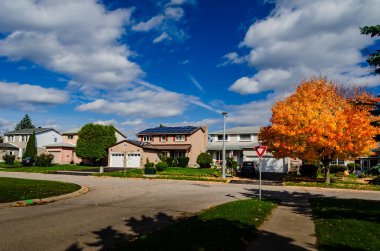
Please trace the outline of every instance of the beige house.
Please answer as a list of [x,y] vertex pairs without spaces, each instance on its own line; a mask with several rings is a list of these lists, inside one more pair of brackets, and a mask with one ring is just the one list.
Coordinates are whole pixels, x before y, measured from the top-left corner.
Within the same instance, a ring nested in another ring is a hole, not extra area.
[[[75,149],[78,139],[78,135],[80,128],[77,129],[69,130],[62,133],[62,140],[61,142],[48,145],[45,146],[47,154],[52,154],[54,157],[53,163],[66,164],[70,163],[74,164],[82,162],[83,160],[77,156],[76,157]],[[115,128],[115,135],[118,142],[123,140],[127,137],[121,132]]]
[[155,163],[159,162],[159,155],[176,158],[181,157],[189,157],[189,166],[193,167],[197,166],[196,160],[199,154],[207,150],[208,135],[208,131],[207,127],[183,126],[185,127],[164,127],[150,128],[140,132],[137,135],[137,141],[128,140],[124,140],[114,145],[109,148],[109,167],[120,167],[141,168],[148,161]]

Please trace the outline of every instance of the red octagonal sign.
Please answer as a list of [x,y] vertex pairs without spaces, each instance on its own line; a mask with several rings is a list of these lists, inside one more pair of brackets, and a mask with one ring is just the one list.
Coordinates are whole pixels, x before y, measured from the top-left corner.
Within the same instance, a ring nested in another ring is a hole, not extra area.
[[267,149],[267,147],[265,146],[258,146],[253,148],[255,149],[255,150],[260,158],[264,155]]

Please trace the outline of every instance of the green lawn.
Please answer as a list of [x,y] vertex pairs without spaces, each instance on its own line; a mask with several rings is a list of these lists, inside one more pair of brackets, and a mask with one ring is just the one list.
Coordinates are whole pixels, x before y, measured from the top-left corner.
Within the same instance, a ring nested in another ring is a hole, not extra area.
[[[222,181],[220,170],[214,169],[189,168],[170,167],[165,170],[166,171],[157,172],[157,176],[151,178],[160,179],[167,179],[188,180],[214,181]],[[101,174],[95,174],[101,176],[124,177],[128,177],[143,178],[144,170],[142,169],[127,169],[129,170],[124,170],[112,172],[108,172]]]
[[80,186],[76,184],[60,182],[53,181],[33,180],[26,179],[10,178],[0,177],[0,203],[17,201],[22,200],[37,199],[50,197],[70,193],[79,190]]
[[[316,179],[312,178],[307,178],[300,176],[294,175],[290,175],[285,179],[284,184],[290,186],[295,186],[318,187],[330,188],[343,189],[366,190],[371,190],[380,191],[380,184],[376,184],[374,181],[373,184],[369,184],[360,182],[358,181],[360,180],[353,175],[338,179],[333,175],[331,176],[332,180],[331,184],[326,184],[322,177]],[[375,180],[375,177],[369,177],[364,179],[368,181]]]
[[218,250],[245,250],[246,244],[253,240],[257,233],[257,229],[276,205],[273,201],[264,200],[260,203],[257,199],[248,199],[227,203],[204,211],[195,216],[181,220],[159,230],[154,231],[148,235],[144,235],[128,243],[123,243],[118,246],[117,250]]
[[90,166],[86,166],[70,165],[69,164],[65,165],[56,165],[49,167],[30,166],[28,167],[21,166],[16,164],[12,166],[7,166],[2,163],[4,165],[0,165],[1,168],[0,171],[18,172],[22,172],[43,173],[47,173],[57,171],[62,171],[79,170],[83,170],[96,169],[97,167]]
[[348,199],[320,198],[322,199],[312,199],[311,203],[314,219],[316,225],[317,243],[320,250],[371,250],[376,251],[380,250],[380,201],[375,201]]

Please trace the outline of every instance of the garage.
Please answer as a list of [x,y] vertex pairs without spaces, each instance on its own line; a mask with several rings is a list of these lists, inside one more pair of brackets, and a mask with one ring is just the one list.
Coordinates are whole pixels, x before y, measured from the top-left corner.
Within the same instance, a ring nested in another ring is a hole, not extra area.
[[127,167],[130,168],[140,168],[141,158],[140,153],[128,153],[127,156]]
[[110,167],[124,167],[124,155],[125,157],[124,153],[111,152],[110,157]]

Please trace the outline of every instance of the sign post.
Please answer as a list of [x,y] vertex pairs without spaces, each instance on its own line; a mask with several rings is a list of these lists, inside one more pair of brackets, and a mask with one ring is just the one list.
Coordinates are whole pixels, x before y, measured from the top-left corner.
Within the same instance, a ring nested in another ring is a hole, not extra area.
[[267,149],[267,147],[265,146],[256,146],[258,147],[254,147],[254,148],[260,159],[259,172],[259,199],[261,202],[261,189],[262,183],[261,179],[262,167],[262,157],[265,153]]

